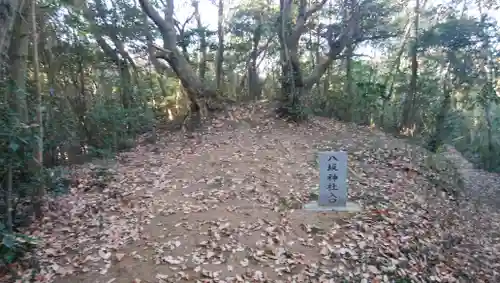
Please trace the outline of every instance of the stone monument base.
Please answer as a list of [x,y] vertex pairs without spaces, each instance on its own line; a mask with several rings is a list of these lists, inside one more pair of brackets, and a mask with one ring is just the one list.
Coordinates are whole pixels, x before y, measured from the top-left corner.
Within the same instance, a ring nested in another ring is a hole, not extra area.
[[348,201],[346,202],[346,206],[343,207],[339,206],[323,206],[319,205],[317,201],[313,201],[304,205],[303,209],[307,211],[320,212],[360,212],[362,207],[358,204],[353,202]]

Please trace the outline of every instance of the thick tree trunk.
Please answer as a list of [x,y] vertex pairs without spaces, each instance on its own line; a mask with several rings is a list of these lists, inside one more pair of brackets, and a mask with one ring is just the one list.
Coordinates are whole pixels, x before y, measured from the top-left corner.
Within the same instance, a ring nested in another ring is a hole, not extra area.
[[295,60],[291,58],[290,54],[285,49],[283,56],[281,70],[282,75],[281,82],[281,93],[282,97],[281,104],[277,110],[277,114],[284,117],[288,117],[295,121],[299,121],[305,118],[303,111],[301,108],[301,98],[307,90],[304,85],[299,63]]
[[8,64],[8,58],[9,52],[8,52],[11,41],[13,29],[18,17],[18,11],[24,7],[19,7],[20,2],[16,0],[4,0],[0,6],[0,79],[3,80],[3,78],[7,77],[8,72],[7,68]]
[[307,118],[301,108],[301,97],[311,89],[318,82],[334,60],[341,54],[351,39],[353,43],[363,40],[362,36],[358,33],[359,25],[359,7],[353,9],[352,14],[348,19],[344,19],[347,23],[338,37],[334,37],[332,28],[328,29],[326,37],[330,49],[327,54],[326,58],[316,65],[309,76],[303,77],[300,66],[298,51],[298,47],[300,38],[305,29],[306,23],[311,16],[322,8],[327,1],[322,0],[307,9],[307,1],[303,0],[299,0],[298,13],[297,17],[292,26],[291,14],[292,16],[292,0],[280,0],[280,29],[278,34],[280,39],[281,51],[282,79],[282,87],[281,96],[277,110],[278,114],[288,116],[294,120],[299,120]]
[[296,41],[292,37],[292,25],[291,21],[292,9],[292,0],[280,0],[280,29],[279,34],[281,66],[281,98],[277,110],[277,114],[284,117],[288,117],[295,121],[302,120],[304,117],[299,100],[304,92],[304,86],[303,79],[298,58],[297,50],[298,40]]
[[29,120],[28,108],[26,92],[26,82],[27,64],[29,48],[30,28],[31,20],[30,13],[31,1],[25,1],[23,6],[18,9],[22,13],[15,20],[9,54],[10,54],[10,85],[11,93],[10,101],[11,109],[18,113],[20,122],[27,124]]
[[166,60],[179,78],[192,104],[191,109],[196,115],[203,108],[207,107],[210,110],[215,110],[217,106],[216,99],[216,91],[206,86],[195,72],[176,45],[177,39],[177,35],[174,26],[173,12],[174,8],[174,0],[166,0],[167,7],[165,13],[165,20],[160,15],[147,0],[139,0],[141,6],[144,11],[153,21],[158,27],[164,39],[164,48],[156,48],[162,53],[157,56]]
[[144,14],[144,19],[143,17],[144,25],[144,31],[146,35],[146,39],[148,51],[149,58],[154,68],[159,75],[157,78],[160,88],[162,92],[162,96],[165,97],[169,96],[168,90],[162,75],[169,75],[170,71],[168,66],[159,61],[155,53],[154,42],[153,44],[154,39],[149,30],[148,19],[147,15]]

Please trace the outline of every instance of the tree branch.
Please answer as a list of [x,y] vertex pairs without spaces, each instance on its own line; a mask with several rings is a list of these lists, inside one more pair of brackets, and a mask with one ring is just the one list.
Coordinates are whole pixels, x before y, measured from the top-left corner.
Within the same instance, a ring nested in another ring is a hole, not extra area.
[[162,52],[160,54],[156,54],[156,57],[159,58],[164,58],[165,56],[169,56],[167,55],[173,52],[169,50],[167,50],[161,47],[154,44],[152,44],[152,47]]
[[165,37],[164,43],[166,48],[169,49],[176,48],[176,32],[174,27],[173,12],[173,4],[171,0],[167,0],[167,6],[165,15],[165,19],[163,19],[153,6],[152,6],[148,0],[139,0],[140,5],[144,11],[153,21],[156,24],[160,31]]
[[122,41],[120,41],[117,35],[113,33],[111,33],[110,37],[112,40],[118,51],[122,57],[124,59],[128,61],[131,65],[134,70],[137,70],[137,66],[135,62],[128,52],[125,49],[125,47]]
[[343,31],[341,35],[335,40],[333,40],[331,35],[327,38],[329,47],[330,49],[327,54],[326,60],[325,60],[317,65],[312,72],[308,77],[304,79],[304,84],[306,88],[311,88],[321,77],[326,71],[333,61],[338,58],[341,53],[349,42],[350,31],[352,27],[354,21],[351,20],[347,27]]
[[322,75],[323,75],[334,60],[338,59],[343,51],[349,43],[353,44],[357,44],[365,41],[385,39],[398,36],[398,34],[381,33],[381,34],[370,36],[364,36],[364,33],[358,31],[360,20],[359,4],[351,9],[354,11],[348,20],[347,26],[343,29],[341,34],[335,39],[333,39],[333,31],[331,26],[327,33],[327,39],[330,49],[328,52],[325,60],[317,65],[309,76],[303,80],[306,88],[311,88],[314,84],[318,82]]
[[326,4],[327,0],[322,0],[319,2],[315,4],[307,10],[306,9],[306,1],[304,0],[300,0],[299,12],[297,17],[295,26],[292,31],[291,38],[291,42],[297,42],[304,31],[305,25],[307,21],[312,15],[318,11]]
[[365,36],[361,35],[356,37],[353,41],[355,43],[359,43],[367,41],[386,40],[386,39],[395,38],[401,36],[401,33],[393,33],[395,34],[387,33],[380,33],[382,34],[378,34],[370,36]]
[[180,34],[184,35],[186,25],[190,22],[195,15],[195,12],[193,12],[184,22],[181,26],[180,23],[180,22],[176,20],[174,20],[174,23]]

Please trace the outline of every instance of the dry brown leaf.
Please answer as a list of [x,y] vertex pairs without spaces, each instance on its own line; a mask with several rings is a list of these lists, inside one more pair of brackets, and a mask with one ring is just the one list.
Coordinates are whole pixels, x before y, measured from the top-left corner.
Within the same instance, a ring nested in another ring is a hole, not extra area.
[[98,252],[99,255],[102,259],[107,260],[111,257],[112,254],[104,249],[100,249]]
[[159,274],[156,274],[155,278],[161,280],[165,280],[169,278],[169,277],[168,275],[157,273]]
[[117,253],[116,252],[115,257],[117,261],[121,261],[125,255],[124,253]]
[[249,265],[249,262],[247,258],[244,259],[240,261],[241,266],[246,267]]

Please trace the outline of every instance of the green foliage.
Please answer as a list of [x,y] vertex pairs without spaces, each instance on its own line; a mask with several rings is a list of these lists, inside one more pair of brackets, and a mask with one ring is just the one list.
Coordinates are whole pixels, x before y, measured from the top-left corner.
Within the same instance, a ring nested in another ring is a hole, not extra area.
[[[83,104],[79,95],[67,97],[51,90],[53,95],[44,97],[44,167],[42,171],[38,171],[33,165],[33,154],[36,143],[39,138],[36,134],[38,125],[21,123],[17,112],[4,104],[0,104],[0,151],[0,177],[3,181],[1,185],[0,197],[4,199],[6,195],[6,187],[12,186],[11,201],[13,228],[29,224],[33,211],[32,206],[32,196],[38,187],[44,187],[46,192],[53,195],[60,195],[68,192],[71,184],[70,173],[66,167],[57,165],[65,165],[80,161],[74,159],[75,154],[83,156],[87,155],[110,156],[117,151],[132,147],[137,134],[141,133],[150,129],[154,122],[154,114],[145,101],[151,94],[146,91],[144,97],[138,94],[133,97],[134,104],[129,108],[125,109],[119,100],[113,98],[114,94],[110,93],[103,96],[96,96]],[[7,205],[0,201],[0,225],[7,222]],[[10,261],[15,253],[6,242],[0,252],[0,256],[5,252]],[[120,83],[119,73],[109,72],[110,82]],[[75,152],[75,144],[84,146],[87,150]],[[7,175],[10,167],[12,174],[12,184],[8,183]],[[4,241],[10,241],[10,236],[6,236]],[[35,115],[34,110],[30,108],[30,114]],[[28,93],[27,97],[31,99],[32,95]],[[92,56],[85,60],[93,60]],[[29,105],[34,105],[30,100]]]
[[[489,68],[500,69],[500,61],[488,62],[485,56],[496,53],[493,49],[495,29],[498,35],[498,27],[490,20],[478,20],[471,18],[455,18],[451,16],[435,25],[424,25],[419,41],[419,47],[422,52],[418,56],[419,62],[417,96],[413,106],[417,110],[414,119],[415,131],[411,134],[427,140],[434,132],[438,123],[437,119],[442,107],[445,88],[451,95],[451,103],[447,106],[450,111],[446,114],[444,125],[439,134],[444,143],[451,144],[478,166],[490,170],[500,171],[499,159],[500,147],[499,99],[493,81],[484,66],[490,64]],[[355,59],[351,62],[352,80],[351,95],[345,93],[346,76],[342,73],[345,65],[340,65],[331,72],[324,82],[315,87],[311,102],[311,110],[316,114],[336,117],[348,121],[364,124],[376,124],[382,128],[390,130],[396,129],[402,116],[402,104],[409,90],[410,70],[399,63],[400,68],[396,70],[392,69],[385,70],[384,67],[394,65],[395,56],[387,56],[390,60],[373,66],[368,61]],[[490,42],[491,50],[484,49],[485,42]],[[405,57],[403,51],[401,62],[410,59]],[[492,121],[492,127],[488,126],[487,117]],[[490,109],[488,115],[484,109]]]
[[436,25],[424,33],[420,38],[421,44],[420,43],[421,48],[426,48],[434,46],[438,46],[450,50],[456,51],[465,48],[470,48],[481,41],[484,36],[486,36],[485,29],[486,26],[482,23],[473,19],[459,18],[461,19],[451,18],[444,22]]
[[5,266],[9,264],[14,262],[22,257],[25,253],[33,248],[36,244],[36,239],[19,233],[12,233],[7,231],[7,229],[3,223],[0,223],[0,266],[4,265]]
[[[351,63],[353,76],[352,89],[352,95],[345,93],[345,81],[342,75],[331,78],[332,85],[325,82],[319,87],[324,89],[312,97],[312,112],[317,115],[326,116],[333,116],[343,120],[350,121],[362,124],[369,124],[380,115],[381,101],[385,94],[386,90],[386,86],[375,77],[375,68],[368,63],[356,60]],[[324,87],[328,84],[328,88]]]
[[133,141],[135,134],[139,133],[151,128],[154,118],[151,109],[141,107],[126,109],[122,108],[111,100],[107,100],[102,103],[96,104],[87,114],[86,120],[92,136],[89,142],[89,150],[99,156],[110,154],[122,149],[133,147]]
[[66,168],[62,167],[58,167],[48,168],[45,169],[45,180],[44,182],[48,192],[56,196],[63,195],[69,192],[71,181],[69,174],[71,172]]

